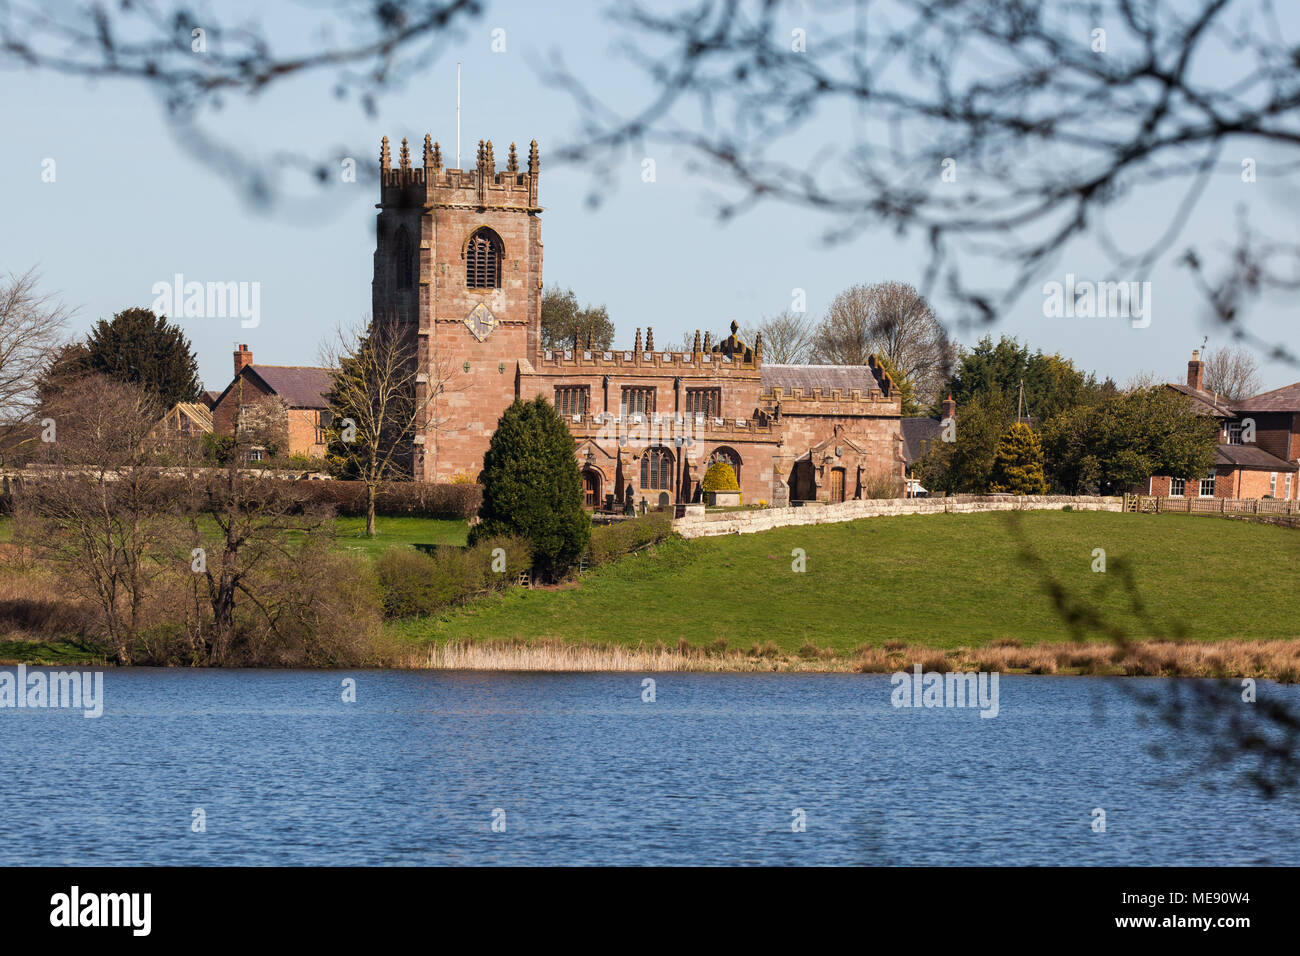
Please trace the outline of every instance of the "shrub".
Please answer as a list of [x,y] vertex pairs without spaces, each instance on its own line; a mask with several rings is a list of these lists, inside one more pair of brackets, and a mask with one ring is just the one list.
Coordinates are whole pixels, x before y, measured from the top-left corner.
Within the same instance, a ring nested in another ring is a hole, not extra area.
[[[377,514],[387,517],[411,517],[467,519],[479,509],[483,489],[474,484],[407,482],[381,482],[377,494]],[[364,482],[344,480],[308,480],[296,482],[298,488],[312,503],[333,505],[339,515],[347,517],[364,517],[366,513],[366,490]]]
[[1011,425],[1002,437],[995,453],[990,493],[1008,493],[1018,495],[1040,495],[1048,493],[1044,474],[1043,451],[1037,434],[1028,425],[1018,422]]
[[530,540],[537,570],[552,577],[562,574],[586,549],[593,524],[584,508],[582,482],[574,452],[573,438],[566,424],[544,396],[527,402],[518,399],[502,414],[484,457],[482,506],[478,509],[481,522],[470,529],[470,543],[501,534],[518,534]]
[[672,534],[672,519],[667,513],[650,513],[645,516],[592,527],[589,547],[589,564],[594,567],[602,565],[647,546],[661,542]]
[[862,499],[881,500],[899,499],[902,495],[902,483],[896,476],[876,470],[864,477],[861,486],[861,495]]
[[376,646],[381,624],[380,594],[368,559],[330,550],[327,541],[308,542],[279,558],[266,571],[268,581],[262,596],[274,619],[245,603],[236,613],[237,649],[230,663],[236,665],[318,667],[358,666],[376,663]]
[[[395,617],[435,614],[485,592],[504,589],[516,581],[520,573],[531,567],[532,555],[528,542],[519,537],[498,536],[481,540],[472,547],[441,546],[421,551],[404,548],[389,548],[375,562],[385,615]],[[501,549],[503,562],[494,565],[494,552]]]
[[732,466],[726,462],[714,462],[707,470],[702,483],[702,490],[706,492],[739,492],[740,488]]

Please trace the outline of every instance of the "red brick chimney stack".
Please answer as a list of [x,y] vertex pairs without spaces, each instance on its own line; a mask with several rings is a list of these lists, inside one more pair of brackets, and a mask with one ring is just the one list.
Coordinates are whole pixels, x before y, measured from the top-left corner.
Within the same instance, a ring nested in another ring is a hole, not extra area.
[[955,419],[956,407],[956,403],[950,394],[942,404],[942,420]]
[[1199,390],[1203,390],[1204,376],[1204,362],[1200,360],[1200,354],[1199,350],[1194,350],[1191,361],[1189,361],[1188,368],[1187,383],[1189,387]]
[[234,357],[234,372],[237,377],[245,366],[252,364],[253,356],[247,344],[241,344],[238,349],[233,353]]

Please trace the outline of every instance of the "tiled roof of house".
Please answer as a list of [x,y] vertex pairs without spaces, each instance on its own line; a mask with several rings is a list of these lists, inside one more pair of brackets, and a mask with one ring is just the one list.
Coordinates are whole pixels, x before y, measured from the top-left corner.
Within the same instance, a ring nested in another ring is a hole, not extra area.
[[1300,412],[1300,382],[1254,396],[1234,403],[1236,409],[1243,412]]
[[332,386],[332,372],[325,368],[302,366],[281,366],[257,364],[246,366],[247,370],[253,372],[292,408],[319,409],[327,408],[326,396]]
[[1254,445],[1219,444],[1216,459],[1216,466],[1228,466],[1253,470],[1276,471],[1298,471],[1297,465],[1279,458]]
[[1222,418],[1230,418],[1234,416],[1235,412],[1233,407],[1224,396],[1217,396],[1213,393],[1194,388],[1188,385],[1179,383],[1169,383],[1167,386],[1191,398],[1196,412]]
[[932,441],[939,440],[943,425],[940,420],[928,417],[905,417],[900,420],[901,433],[903,441],[903,454],[906,464],[911,465],[925,454],[927,444]]
[[796,388],[802,389],[806,396],[814,388],[830,389],[839,388],[846,393],[853,389],[882,391],[881,385],[869,365],[816,365],[764,364],[761,368],[761,387],[765,390],[780,386],[787,393]]

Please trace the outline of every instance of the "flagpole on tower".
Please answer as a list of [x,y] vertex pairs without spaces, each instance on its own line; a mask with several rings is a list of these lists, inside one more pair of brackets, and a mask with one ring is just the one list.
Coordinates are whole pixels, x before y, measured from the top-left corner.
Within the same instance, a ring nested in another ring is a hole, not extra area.
[[456,118],[457,124],[456,128],[457,138],[457,169],[463,168],[461,165],[461,63],[457,62],[457,99]]

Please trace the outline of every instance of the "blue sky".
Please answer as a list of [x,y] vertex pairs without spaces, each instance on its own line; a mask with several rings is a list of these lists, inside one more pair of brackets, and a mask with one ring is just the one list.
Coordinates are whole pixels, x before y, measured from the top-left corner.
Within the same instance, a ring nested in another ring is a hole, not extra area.
[[[569,94],[540,82],[540,67],[555,52],[613,102],[634,103],[647,92],[641,74],[620,58],[602,2],[496,2],[415,81],[381,99],[377,118],[366,118],[354,103],[330,98],[326,79],[294,81],[202,119],[205,130],[233,148],[268,158],[287,151],[324,156],[348,146],[360,163],[375,164],[381,135],[418,142],[429,131],[454,163],[456,60],[464,62],[463,165],[472,165],[477,139],[493,139],[501,166],[510,142],[541,144],[545,280],[573,287],[581,299],[607,305],[621,343],[630,342],[636,327],[654,326],[657,343],[667,343],[696,328],[722,333],[733,318],[744,324],[789,306],[792,288],[806,288],[809,310],[818,315],[837,292],[854,283],[897,279],[920,284],[925,261],[920,245],[880,232],[828,247],[821,240],[831,222],[805,211],[769,204],[723,225],[712,214],[716,187],[691,172],[683,155],[656,154],[657,182],[641,182],[641,156],[627,156],[602,184],[588,170],[548,164],[548,149],[574,140],[579,117]],[[127,306],[151,304],[153,284],[179,273],[199,281],[260,281],[262,320],[256,329],[241,329],[236,319],[181,320],[196,349],[205,386],[221,389],[231,377],[231,349],[246,340],[260,363],[312,364],[334,325],[359,321],[369,311],[375,189],[363,183],[289,188],[298,201],[269,210],[252,204],[226,179],[195,158],[150,91],[129,81],[91,82],[43,73],[1,72],[0,271],[40,270],[45,288],[76,309],[75,332]],[[1030,290],[992,329],[1073,358],[1082,367],[1123,381],[1141,370],[1181,379],[1191,348],[1228,344],[1222,331],[1206,323],[1204,303],[1172,256],[1153,272],[1153,322],[1144,330],[1119,320],[1046,319],[1038,290]],[[1208,191],[1179,246],[1230,241],[1238,202],[1277,236],[1298,241],[1295,190],[1263,175],[1249,187],[1231,175]],[[1134,237],[1167,220],[1171,197],[1158,192],[1134,197],[1106,213],[1111,232]],[[1269,340],[1297,343],[1293,295],[1261,302],[1251,314],[1252,329]],[[1101,251],[1087,241],[1071,248],[1059,271],[1112,279]],[[301,28],[295,4],[254,15],[272,32]],[[1263,363],[1265,389],[1300,379],[1292,366]],[[41,182],[42,160],[56,159],[56,182]],[[490,51],[495,28],[505,29],[506,52]],[[585,200],[594,187],[603,197],[594,209]],[[825,136],[835,137],[835,117],[826,117]]]

